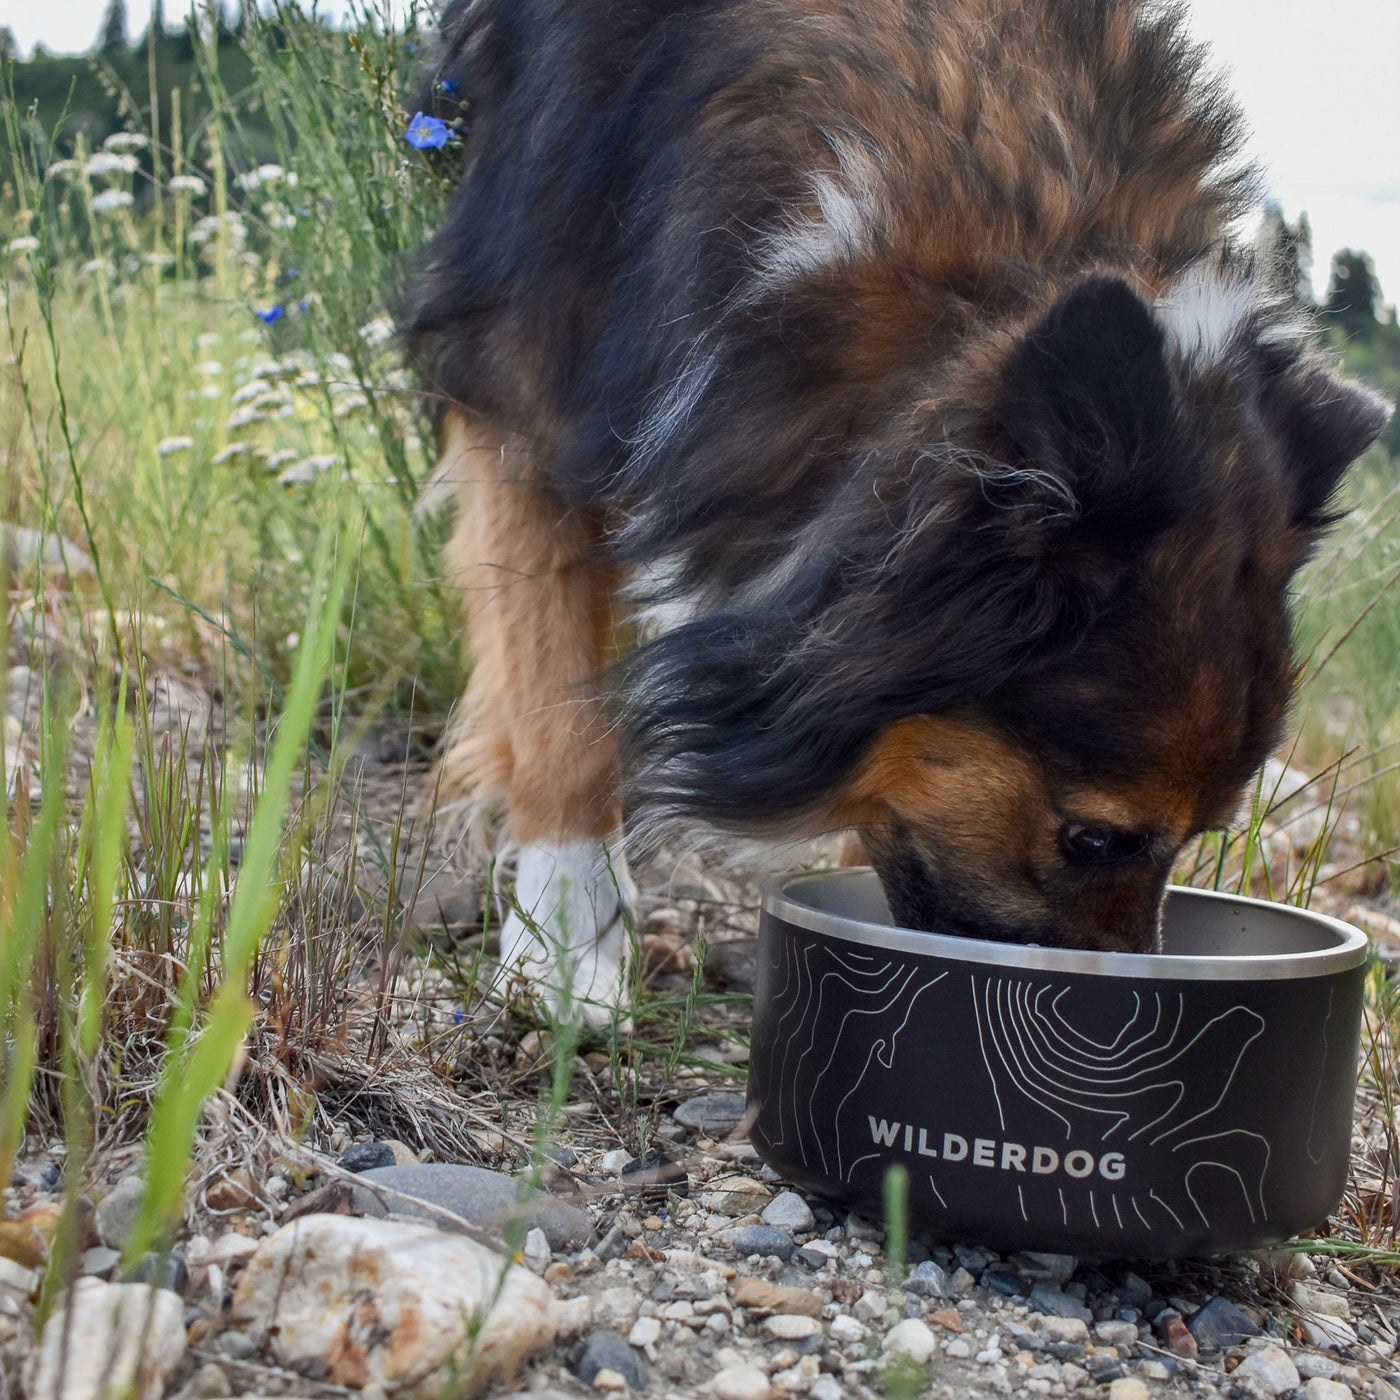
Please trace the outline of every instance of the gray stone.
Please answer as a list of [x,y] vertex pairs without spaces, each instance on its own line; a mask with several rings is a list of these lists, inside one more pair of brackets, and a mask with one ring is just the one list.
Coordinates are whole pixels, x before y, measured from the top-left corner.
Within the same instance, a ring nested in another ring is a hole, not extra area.
[[989,1250],[978,1247],[959,1245],[954,1248],[954,1256],[958,1265],[971,1273],[976,1274],[996,1261],[998,1257]]
[[360,1173],[377,1168],[390,1167],[395,1165],[394,1152],[386,1145],[376,1141],[353,1144],[339,1158],[338,1165],[346,1171]]
[[784,1260],[788,1259],[796,1247],[791,1231],[768,1225],[750,1225],[737,1228],[727,1234],[727,1242],[740,1255],[775,1256]]
[[1037,1251],[1022,1251],[1012,1257],[1009,1262],[1033,1282],[1046,1282],[1054,1284],[1062,1284],[1068,1281],[1074,1273],[1078,1262],[1075,1256]]
[[1250,1337],[1258,1334],[1259,1328],[1246,1314],[1223,1297],[1216,1296],[1198,1309],[1187,1325],[1201,1352],[1214,1351],[1238,1345]]
[[742,938],[710,944],[706,956],[704,970],[706,982],[723,990],[752,993],[755,987],[757,972],[757,938]]
[[[592,1225],[586,1212],[537,1192],[511,1176],[466,1164],[425,1163],[416,1165],[373,1168],[360,1173],[360,1184],[354,1188],[357,1204],[362,1194],[375,1199],[369,1185],[380,1185],[444,1209],[469,1221],[505,1220],[518,1209],[525,1226],[541,1228],[552,1250],[571,1253],[587,1245],[592,1236]],[[441,1228],[450,1228],[450,1222],[437,1212],[395,1197],[383,1196],[383,1202],[393,1214],[421,1218]]]
[[1277,1346],[1268,1346],[1247,1356],[1231,1375],[1232,1382],[1259,1400],[1269,1400],[1296,1389],[1300,1383],[1299,1373],[1286,1352]]
[[257,1353],[259,1346],[247,1333],[235,1330],[228,1330],[219,1335],[217,1342],[219,1349],[232,1360],[247,1360]]
[[167,1253],[151,1252],[142,1255],[123,1275],[123,1282],[148,1284],[182,1295],[188,1282],[188,1273],[185,1259],[179,1251],[171,1251]]
[[738,1124],[745,1114],[746,1098],[742,1093],[704,1093],[688,1100],[677,1108],[673,1115],[677,1122],[713,1137],[730,1133]]
[[1152,1288],[1141,1276],[1131,1271],[1125,1271],[1117,1290],[1120,1297],[1127,1303],[1145,1303],[1152,1295]]
[[591,1386],[595,1378],[601,1370],[607,1369],[622,1375],[633,1389],[642,1389],[648,1384],[649,1376],[645,1363],[624,1337],[615,1332],[596,1331],[587,1338],[579,1355],[573,1364],[574,1374],[586,1385]]
[[109,1277],[120,1261],[121,1256],[120,1251],[103,1246],[95,1246],[86,1250],[81,1257],[79,1271],[82,1276],[91,1276],[105,1279]]
[[761,1218],[765,1224],[798,1233],[812,1231],[815,1223],[813,1214],[805,1200],[794,1191],[782,1191],[761,1211]]
[[1030,1310],[1049,1316],[1078,1319],[1087,1324],[1094,1320],[1092,1312],[1082,1303],[1065,1292],[1038,1284],[1028,1295],[1027,1304]]
[[133,1173],[121,1179],[112,1190],[96,1206],[97,1230],[101,1243],[109,1248],[123,1250],[131,1237],[144,1195],[145,1185],[138,1174]]
[[954,1296],[951,1283],[945,1270],[932,1260],[924,1260],[914,1269],[904,1283],[905,1291],[921,1297],[946,1298]]

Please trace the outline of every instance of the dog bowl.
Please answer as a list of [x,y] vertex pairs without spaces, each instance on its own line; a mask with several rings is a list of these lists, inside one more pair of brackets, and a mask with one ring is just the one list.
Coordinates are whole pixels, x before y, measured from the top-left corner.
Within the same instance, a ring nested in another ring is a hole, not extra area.
[[879,1216],[886,1169],[898,1162],[907,1169],[910,1214],[934,1233],[994,1246],[1149,1259],[1260,1247],[1316,1224],[1337,1207],[1347,1173],[1367,943],[1362,933],[1332,918],[1282,905],[1188,888],[1170,888],[1165,902],[1163,952],[1149,955],[1089,952],[987,942],[895,928],[873,871],[846,870],[785,877],[766,887],[762,913],[748,1090],[752,1143],[766,1162],[798,1186]]

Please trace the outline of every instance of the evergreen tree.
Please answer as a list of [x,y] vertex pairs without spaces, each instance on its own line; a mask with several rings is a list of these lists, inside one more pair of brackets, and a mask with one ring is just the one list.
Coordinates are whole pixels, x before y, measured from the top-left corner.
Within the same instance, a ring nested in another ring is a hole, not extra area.
[[128,48],[127,33],[127,20],[125,0],[109,0],[99,39],[99,48],[104,54],[113,55],[124,51]]
[[1321,312],[1346,340],[1367,340],[1374,336],[1379,325],[1377,314],[1381,304],[1380,291],[1370,257],[1363,252],[1343,248],[1333,256],[1328,292]]
[[153,0],[148,32],[148,40],[152,40],[158,45],[164,41],[167,32],[164,21],[163,0]]

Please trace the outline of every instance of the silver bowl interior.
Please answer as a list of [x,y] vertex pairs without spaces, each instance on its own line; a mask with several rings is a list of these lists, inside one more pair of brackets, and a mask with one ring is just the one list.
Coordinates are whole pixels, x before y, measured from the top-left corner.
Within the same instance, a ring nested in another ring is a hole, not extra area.
[[1318,976],[1361,964],[1369,954],[1366,937],[1350,925],[1316,912],[1241,896],[1178,886],[1169,888],[1164,905],[1161,950],[1150,954],[1107,953],[991,942],[898,928],[894,924],[877,877],[866,868],[793,875],[769,887],[766,906],[790,922],[855,942],[984,963],[1130,977],[1222,978]]

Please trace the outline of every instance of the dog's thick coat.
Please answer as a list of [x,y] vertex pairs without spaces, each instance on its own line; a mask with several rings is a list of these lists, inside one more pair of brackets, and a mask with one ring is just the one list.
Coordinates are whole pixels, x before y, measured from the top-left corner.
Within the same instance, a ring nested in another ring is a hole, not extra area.
[[[459,0],[444,15],[440,84],[467,129],[462,184],[446,225],[427,251],[406,324],[430,387],[443,404],[443,475],[463,488],[450,564],[467,593],[475,669],[445,777],[466,793],[508,802],[515,837],[543,860],[529,894],[590,927],[564,936],[581,949],[617,912],[599,890],[597,846],[621,818],[645,839],[675,821],[768,835],[856,828],[903,923],[977,935],[1116,948],[1150,947],[1164,881],[1183,840],[1234,812],[1243,787],[1278,738],[1293,680],[1287,584],[1316,541],[1341,472],[1383,426],[1384,405],[1337,377],[1225,234],[1251,200],[1249,175],[1232,165],[1240,125],[1169,8],[1117,0]],[[621,597],[650,610],[655,636],[628,650]]]

